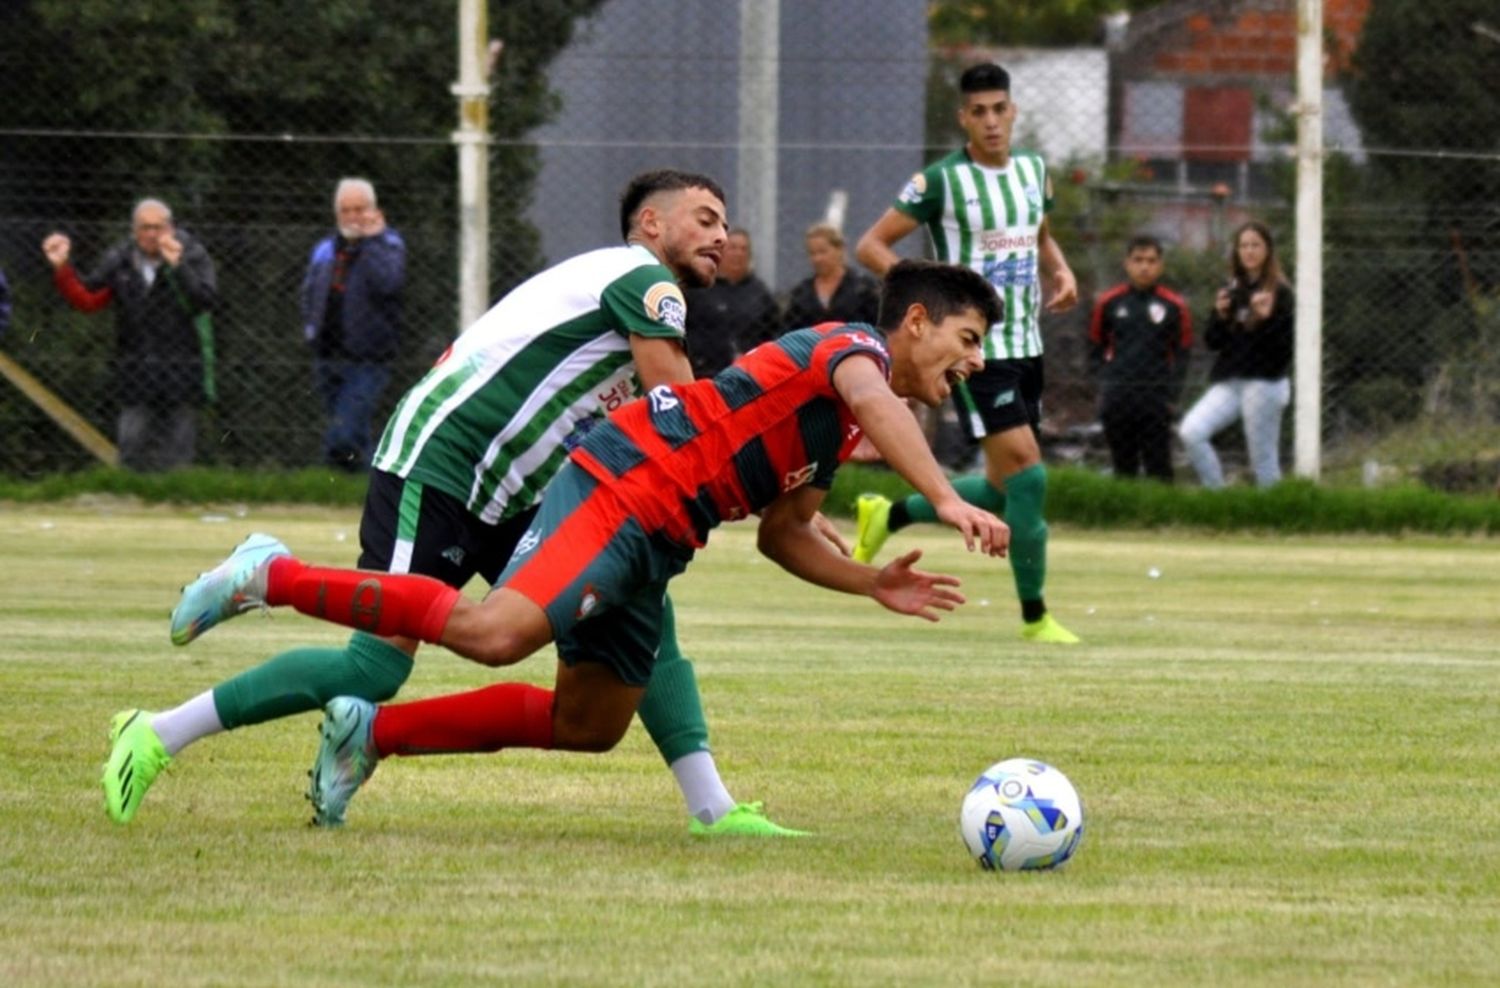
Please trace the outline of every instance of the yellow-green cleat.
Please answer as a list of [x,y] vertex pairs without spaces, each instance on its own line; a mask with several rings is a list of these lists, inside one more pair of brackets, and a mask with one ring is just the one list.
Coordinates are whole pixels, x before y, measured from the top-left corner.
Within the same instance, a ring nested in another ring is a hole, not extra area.
[[857,518],[856,541],[852,552],[854,560],[864,563],[871,563],[890,535],[888,524],[892,503],[889,498],[876,494],[860,494],[856,503]]
[[110,732],[111,750],[102,775],[106,813],[115,823],[128,824],[134,818],[147,791],[157,776],[171,761],[158,735],[150,726],[151,712],[140,710],[126,710],[113,715]]
[[739,803],[727,814],[712,824],[704,824],[695,818],[690,821],[690,833],[695,836],[796,837],[811,836],[810,832],[783,827],[770,820],[765,814],[763,802]]
[[1047,612],[1037,621],[1023,623],[1021,637],[1027,641],[1040,643],[1061,644],[1076,644],[1080,642],[1079,638],[1060,624],[1051,614]]

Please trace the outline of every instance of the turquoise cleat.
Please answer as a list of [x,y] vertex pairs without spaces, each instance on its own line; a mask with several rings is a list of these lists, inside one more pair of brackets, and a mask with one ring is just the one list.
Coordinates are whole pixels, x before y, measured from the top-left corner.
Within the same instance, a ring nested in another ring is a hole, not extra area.
[[320,747],[313,766],[308,797],[314,808],[313,825],[321,827],[343,826],[349,802],[360,787],[373,775],[379,760],[373,738],[373,724],[377,708],[370,702],[356,697],[342,696],[333,698],[325,707],[325,715],[320,729],[321,737]]
[[225,560],[184,587],[179,602],[171,613],[170,636],[174,645],[186,645],[216,625],[250,609],[264,606],[264,565],[275,557],[291,555],[286,546],[270,535],[255,532],[238,546]]

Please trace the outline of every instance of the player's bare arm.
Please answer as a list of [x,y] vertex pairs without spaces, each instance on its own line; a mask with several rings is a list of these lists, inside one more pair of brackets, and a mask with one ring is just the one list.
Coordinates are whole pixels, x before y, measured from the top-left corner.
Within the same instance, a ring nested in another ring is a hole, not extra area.
[[685,383],[693,379],[692,369],[682,343],[678,340],[665,337],[651,337],[633,333],[629,338],[632,355],[643,392],[663,384]]
[[1038,231],[1038,261],[1041,273],[1048,283],[1049,295],[1044,307],[1050,312],[1061,312],[1072,308],[1078,301],[1077,279],[1068,264],[1061,248],[1051,233],[1049,220],[1044,218]]
[[868,269],[878,277],[883,277],[886,272],[900,260],[900,256],[893,250],[893,246],[918,228],[917,220],[893,208],[889,208],[858,240],[855,251],[856,258]]
[[933,456],[919,425],[904,401],[893,392],[873,359],[852,357],[843,361],[834,372],[834,385],[863,430],[892,468],[931,501],[940,520],[958,530],[971,552],[977,544],[987,555],[1004,556],[1009,544],[1009,527],[996,516],[962,500]]
[[758,538],[760,551],[790,573],[806,581],[831,590],[870,597],[891,611],[937,621],[940,611],[950,611],[965,601],[956,588],[960,582],[956,577],[929,573],[913,568],[921,552],[916,550],[878,569],[842,556],[817,530],[813,522],[825,494],[821,489],[804,486],[782,495],[762,512]]

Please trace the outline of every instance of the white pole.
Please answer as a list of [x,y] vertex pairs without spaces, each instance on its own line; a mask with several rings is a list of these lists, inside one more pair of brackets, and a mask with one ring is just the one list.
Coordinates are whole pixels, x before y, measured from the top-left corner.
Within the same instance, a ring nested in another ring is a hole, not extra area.
[[1323,0],[1298,0],[1298,53],[1297,58],[1298,112],[1296,216],[1296,243],[1295,446],[1295,474],[1317,481],[1321,472],[1321,448],[1323,245]]
[[730,206],[730,225],[747,228],[756,242],[765,246],[756,252],[755,268],[760,277],[769,285],[776,285],[777,227],[777,155],[779,120],[779,22],[780,0],[740,0],[740,27],[738,133],[739,156],[735,200]]
[[450,89],[458,99],[458,129],[451,134],[458,158],[459,233],[458,292],[460,331],[475,323],[489,306],[488,130],[487,14],[485,0],[458,0],[458,80]]

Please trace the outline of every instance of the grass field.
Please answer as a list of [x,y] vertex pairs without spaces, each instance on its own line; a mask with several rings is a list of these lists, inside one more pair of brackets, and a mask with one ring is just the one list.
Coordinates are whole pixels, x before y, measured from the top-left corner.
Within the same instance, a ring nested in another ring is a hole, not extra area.
[[[756,556],[748,528],[725,529],[674,589],[684,645],[697,662],[721,768],[740,799],[765,798],[776,819],[817,831],[808,841],[709,843],[692,840],[675,787],[640,729],[605,757],[526,752],[387,762],[355,802],[343,832],[312,831],[301,795],[316,739],[312,714],[211,739],[185,752],[156,784],[135,824],[121,829],[104,818],[97,782],[108,718],[116,708],[172,704],[288,645],[342,641],[342,631],[287,612],[238,620],[182,651],[167,645],[165,617],[180,584],[257,526],[276,532],[306,557],[347,564],[355,556],[356,516],[345,511],[259,509],[223,513],[107,504],[0,508],[1,748],[0,803],[0,985],[868,984],[1346,985],[1500,983],[1500,547],[1495,540],[1207,538],[1189,533],[1053,533],[1049,599],[1086,645],[1059,650],[1020,644],[1007,567],[956,552],[957,541],[932,528],[903,539],[928,549],[927,564],[963,575],[971,604],[936,627],[804,586]],[[990,762],[1019,753],[1044,759],[1067,771],[1086,801],[1088,835],[1071,865],[1052,874],[986,875],[967,860],[954,828],[965,787]],[[431,649],[418,663],[407,697],[489,683],[497,674]],[[511,672],[550,682],[547,654]]]

